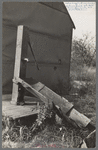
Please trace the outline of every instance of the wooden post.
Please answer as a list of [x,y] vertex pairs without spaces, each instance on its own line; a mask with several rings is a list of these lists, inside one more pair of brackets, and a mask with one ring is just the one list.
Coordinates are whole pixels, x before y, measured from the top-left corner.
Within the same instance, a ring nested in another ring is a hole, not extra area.
[[[16,51],[15,60],[14,73],[14,77],[12,78],[22,77],[20,78],[24,79],[26,75],[26,63],[25,59],[27,56],[28,41],[29,39],[28,33],[28,29],[22,25],[21,25],[19,27],[18,25],[17,34]],[[14,83],[13,82],[12,97],[11,104],[17,104],[19,91],[19,85],[18,85]]]

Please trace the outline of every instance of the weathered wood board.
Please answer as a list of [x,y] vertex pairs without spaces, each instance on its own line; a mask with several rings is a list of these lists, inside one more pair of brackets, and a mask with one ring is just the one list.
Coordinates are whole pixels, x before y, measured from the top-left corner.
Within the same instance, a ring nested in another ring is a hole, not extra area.
[[[29,39],[28,31],[27,27],[26,27],[22,25],[21,25],[19,26],[18,26],[17,30],[17,34],[16,49],[15,61],[14,72],[14,76],[13,78],[17,77],[21,77],[23,79],[25,78],[26,72],[26,61],[24,60],[27,56],[28,43]],[[18,94],[18,90],[19,86],[17,84],[13,83],[12,96],[12,98],[11,103],[13,104],[17,104],[18,96],[19,92]]]
[[[10,100],[11,101],[10,97],[11,99],[11,95],[4,95],[2,99],[3,99],[2,102],[2,116],[8,117],[14,119],[16,119],[29,116],[33,115],[37,115],[39,111],[38,107],[37,106],[37,102],[41,102],[40,100],[34,97],[25,96],[25,105],[21,106],[19,105],[15,105],[11,104]],[[7,98],[8,96],[8,100]]]
[[[14,77],[19,77],[20,75],[20,68],[21,60],[22,46],[23,32],[23,26],[18,26],[17,35],[16,49],[15,62],[14,73]],[[17,86],[14,82],[13,84],[12,94],[12,98],[11,103],[13,104],[17,104],[18,94],[18,84]]]
[[33,94],[41,100],[47,105],[49,106],[49,104],[52,108],[53,104],[57,107],[58,107],[58,110],[60,110],[63,116],[66,117],[67,117],[72,120],[81,128],[81,127],[85,127],[90,124],[91,120],[82,114],[75,110],[73,104],[69,102],[68,101],[68,100],[63,97],[60,96],[54,92],[50,89],[39,82],[31,86],[27,83],[21,79],[19,78],[15,78],[17,79],[13,80],[16,84],[19,83],[21,83],[23,87],[31,93]]

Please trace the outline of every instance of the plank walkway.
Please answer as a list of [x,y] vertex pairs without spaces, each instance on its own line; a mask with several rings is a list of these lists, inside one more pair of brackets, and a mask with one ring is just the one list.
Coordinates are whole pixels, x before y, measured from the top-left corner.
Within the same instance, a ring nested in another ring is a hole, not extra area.
[[39,111],[39,109],[37,105],[38,102],[42,102],[40,100],[34,97],[31,97],[25,96],[25,105],[21,106],[19,105],[15,105],[11,104],[11,95],[3,95],[2,98],[2,116],[8,117],[13,119],[17,119],[23,117],[34,115],[36,114],[37,115]]

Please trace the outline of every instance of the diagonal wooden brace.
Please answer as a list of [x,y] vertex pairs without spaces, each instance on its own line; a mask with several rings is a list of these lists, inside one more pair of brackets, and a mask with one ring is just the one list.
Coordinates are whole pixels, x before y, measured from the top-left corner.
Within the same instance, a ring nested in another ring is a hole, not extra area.
[[18,78],[14,78],[13,82],[17,84],[19,83],[27,90],[41,100],[48,106],[50,106],[50,108],[52,108],[54,103],[55,106],[58,105],[62,113],[62,114],[66,119],[66,117],[70,119],[68,120],[71,120],[77,124],[80,128],[88,126],[88,123],[89,125],[91,121],[90,120],[90,119],[85,116],[77,111],[77,110],[74,109],[72,104],[65,99],[66,98],[61,97],[50,89],[48,87],[44,86],[43,85],[43,89],[42,87],[43,83],[42,86],[40,82],[40,88],[34,88],[24,81],[22,79]]
[[51,101],[50,101],[43,95],[37,91],[33,88],[32,87],[32,86],[27,83],[23,80],[19,78],[14,78],[13,81],[17,86],[19,82],[27,91],[28,91],[36,97],[43,101],[46,105],[49,105],[52,109],[52,105],[53,106]]

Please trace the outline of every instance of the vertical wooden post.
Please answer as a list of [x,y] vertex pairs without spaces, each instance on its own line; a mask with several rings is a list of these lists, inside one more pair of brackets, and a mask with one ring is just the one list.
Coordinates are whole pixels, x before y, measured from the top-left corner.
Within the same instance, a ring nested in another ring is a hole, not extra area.
[[[12,78],[22,77],[20,78],[24,79],[26,75],[26,61],[23,59],[27,57],[27,53],[28,43],[29,37],[27,31],[28,33],[28,29],[22,25],[21,25],[19,27],[18,25],[17,34],[16,51],[15,60],[14,73],[14,77]],[[12,98],[11,103],[13,104],[17,104],[18,98],[18,90],[19,86],[17,84],[13,83],[12,96]]]

